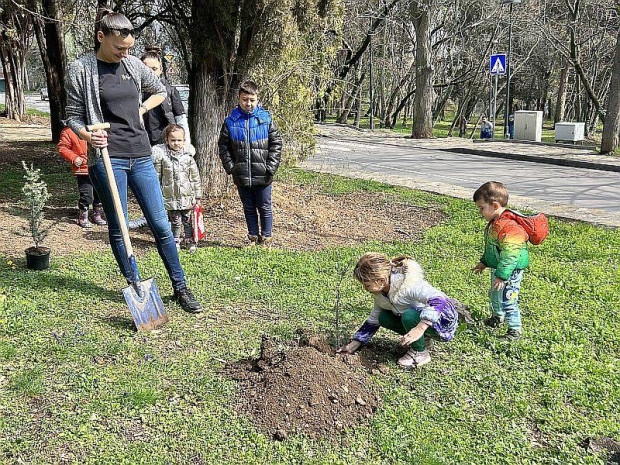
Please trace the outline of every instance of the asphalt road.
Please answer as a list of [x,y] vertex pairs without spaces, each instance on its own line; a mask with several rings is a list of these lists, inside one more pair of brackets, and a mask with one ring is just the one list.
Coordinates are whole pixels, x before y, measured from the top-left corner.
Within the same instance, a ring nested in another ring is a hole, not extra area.
[[564,217],[620,227],[620,177],[618,173],[529,162],[486,157],[413,147],[401,147],[378,141],[363,140],[356,142],[334,138],[320,138],[318,154],[301,165],[306,168],[329,173],[375,180],[469,199],[477,187],[489,180],[500,181],[507,186],[511,195],[511,204],[519,208],[528,208]]
[[[42,101],[38,92],[35,94],[26,94],[26,108],[31,108],[36,109],[43,112],[49,113],[49,100]],[[5,94],[0,92],[0,104],[5,104]]]

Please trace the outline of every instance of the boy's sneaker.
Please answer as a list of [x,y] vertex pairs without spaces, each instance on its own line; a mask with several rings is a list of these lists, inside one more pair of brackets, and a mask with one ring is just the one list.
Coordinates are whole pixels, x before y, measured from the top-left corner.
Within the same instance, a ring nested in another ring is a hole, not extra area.
[[258,243],[268,248],[269,249],[271,249],[273,241],[273,237],[271,236],[265,237],[260,235]]
[[398,364],[403,367],[407,368],[418,367],[422,366],[430,362],[431,358],[428,349],[423,350],[425,351],[420,352],[410,349],[398,360]]
[[510,341],[516,341],[520,339],[521,337],[521,330],[516,329],[512,328],[509,328],[504,336],[504,338]]
[[501,318],[495,315],[492,316],[484,320],[484,324],[489,327],[494,328],[495,328],[499,327],[502,322]]
[[183,310],[189,313],[193,314],[202,312],[202,305],[198,302],[189,289],[186,287],[179,290],[174,291],[173,299],[179,303]]
[[246,246],[251,247],[256,246],[259,242],[259,236],[252,235],[248,235],[249,244]]

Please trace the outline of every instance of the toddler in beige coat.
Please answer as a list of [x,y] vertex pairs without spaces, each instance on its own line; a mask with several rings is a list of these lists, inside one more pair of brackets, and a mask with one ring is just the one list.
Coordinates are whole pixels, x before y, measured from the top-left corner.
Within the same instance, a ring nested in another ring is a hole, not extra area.
[[[191,215],[194,206],[200,203],[202,189],[200,177],[197,165],[193,157],[196,149],[190,144],[185,145],[185,135],[184,130],[180,125],[172,124],[165,128],[163,136],[164,144],[157,145],[152,147],[152,158],[159,178],[165,205],[172,227],[172,231],[179,249],[182,243],[191,254],[197,249],[193,239]],[[185,241],[181,240],[184,231]]]

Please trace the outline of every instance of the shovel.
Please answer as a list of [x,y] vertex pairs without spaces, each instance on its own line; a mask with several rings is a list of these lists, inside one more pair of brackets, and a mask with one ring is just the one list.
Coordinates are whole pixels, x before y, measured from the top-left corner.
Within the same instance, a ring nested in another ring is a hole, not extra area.
[[[107,148],[101,148],[101,153],[113,201],[116,218],[120,226],[122,237],[130,267],[131,276],[129,286],[122,289],[123,294],[137,329],[146,331],[155,329],[166,323],[168,319],[164,306],[154,279],[141,280],[139,274],[125,219],[115,178]],[[90,132],[111,128],[109,122],[87,126]]]

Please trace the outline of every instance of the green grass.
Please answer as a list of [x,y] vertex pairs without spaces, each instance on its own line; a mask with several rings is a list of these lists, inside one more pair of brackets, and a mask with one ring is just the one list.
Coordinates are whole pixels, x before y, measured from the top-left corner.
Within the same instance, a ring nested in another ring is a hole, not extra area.
[[[48,202],[48,206],[60,207],[75,203],[77,198],[74,182],[68,182],[68,175],[71,171],[70,165],[61,158],[56,149],[56,144],[49,142],[21,142],[19,148],[25,155],[24,160],[28,165],[32,164],[36,168],[41,169],[41,179],[47,183],[52,196]],[[3,200],[10,202],[20,201],[23,197],[22,190],[24,179],[24,171],[20,161],[16,163],[4,163],[0,177],[0,190]]]
[[[33,116],[48,117],[49,119],[49,113],[45,112],[35,109],[31,108],[27,108],[26,111],[26,115]],[[0,104],[0,112],[6,111],[5,110],[5,106],[4,104]]]
[[[120,289],[123,285],[111,253],[81,253],[65,258],[53,257],[50,271],[30,272],[1,260],[0,269],[0,461],[38,463],[69,461],[76,463],[455,463],[554,463],[563,464],[604,463],[604,457],[589,453],[580,445],[587,438],[609,436],[620,440],[620,327],[617,314],[620,297],[620,231],[551,219],[552,234],[543,245],[531,248],[532,264],[524,280],[521,297],[525,335],[520,342],[508,344],[483,326],[461,327],[454,342],[433,346],[433,363],[416,372],[401,371],[392,360],[388,374],[372,376],[382,391],[383,405],[368,425],[321,441],[294,435],[283,443],[273,442],[230,406],[239,386],[219,374],[224,363],[257,354],[262,333],[289,340],[300,326],[322,333],[333,331],[334,307],[341,270],[366,250],[411,254],[422,263],[430,282],[470,305],[475,318],[487,316],[487,278],[469,272],[479,256],[483,223],[470,202],[362,181],[286,169],[281,176],[289,181],[316,186],[331,195],[363,191],[382,192],[397,201],[443,209],[450,219],[428,231],[419,242],[373,243],[314,252],[203,247],[194,255],[181,255],[190,286],[208,310],[199,317],[183,313],[178,306],[166,301],[171,320],[160,332],[134,333]],[[341,283],[342,334],[350,334],[368,315],[371,298],[350,278]],[[172,292],[164,268],[154,250],[138,258],[144,276],[154,276],[165,299]],[[382,344],[397,344],[397,337],[382,331],[375,338]]]

